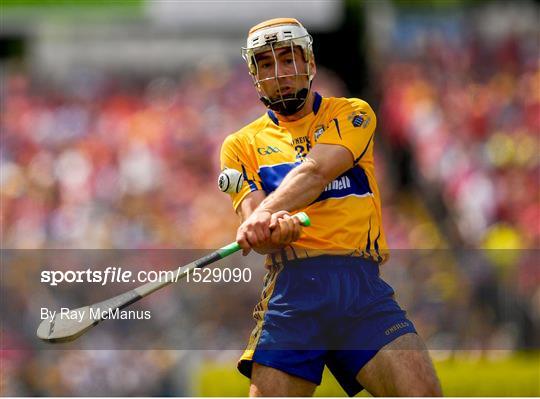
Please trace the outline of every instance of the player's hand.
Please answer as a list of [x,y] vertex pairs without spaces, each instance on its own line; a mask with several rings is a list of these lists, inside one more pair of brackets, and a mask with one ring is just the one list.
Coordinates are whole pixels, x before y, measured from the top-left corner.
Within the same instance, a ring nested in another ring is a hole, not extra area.
[[269,212],[265,212],[264,216],[259,215],[253,216],[260,211],[255,211],[240,227],[237,234],[237,240],[243,250],[243,254],[247,255],[251,248],[261,254],[266,254],[276,252],[284,246],[289,244],[299,239],[302,231],[302,227],[300,222],[297,218],[293,217],[286,211],[280,211],[270,215],[269,223],[270,235],[264,239],[253,239],[263,235],[255,233],[251,234],[253,231],[257,231],[257,222],[263,221],[266,223]]
[[287,245],[299,239],[302,231],[302,226],[299,219],[292,216],[287,211],[279,211],[272,215],[270,226],[271,232],[270,242],[274,245],[280,247]]
[[270,224],[272,220],[272,213],[269,211],[256,209],[240,226],[237,231],[236,240],[242,249],[242,252],[244,256],[248,254],[252,248],[261,246],[270,239],[271,235]]

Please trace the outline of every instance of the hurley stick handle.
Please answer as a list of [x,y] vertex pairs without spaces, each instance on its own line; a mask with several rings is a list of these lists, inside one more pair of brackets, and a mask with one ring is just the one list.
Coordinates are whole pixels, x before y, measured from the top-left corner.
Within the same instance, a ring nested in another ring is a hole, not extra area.
[[[241,248],[237,242],[235,242],[221,248],[217,250],[221,259],[234,253],[240,250]],[[311,222],[308,216],[305,212],[300,212],[293,215],[293,217],[297,218],[300,222],[302,226],[306,227],[310,226]]]

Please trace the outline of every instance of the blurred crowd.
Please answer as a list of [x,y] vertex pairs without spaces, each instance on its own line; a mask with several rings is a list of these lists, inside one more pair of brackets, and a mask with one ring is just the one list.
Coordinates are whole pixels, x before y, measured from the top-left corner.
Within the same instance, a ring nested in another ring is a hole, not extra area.
[[465,246],[469,248],[539,248],[540,244],[540,60],[538,36],[539,31],[523,36],[509,35],[494,42],[487,43],[465,34],[453,38],[427,33],[422,41],[406,46],[396,55],[392,56],[378,72],[381,98],[380,116],[382,133],[386,135],[395,149],[402,149],[411,153],[415,163],[415,171],[422,179],[426,189],[438,190],[455,223]]
[[219,173],[219,148],[224,137],[261,112],[254,94],[250,92],[249,81],[237,69],[231,70],[225,63],[219,75],[204,67],[197,68],[182,75],[182,79],[156,78],[148,83],[110,77],[106,81],[92,76],[75,76],[72,87],[42,90],[23,73],[6,76],[3,110],[2,197],[3,246],[11,248],[210,248],[228,242],[235,222],[227,198],[216,191],[216,180]]
[[[175,77],[160,77],[149,80],[83,73],[73,76],[68,86],[59,88],[15,70],[3,76],[0,163],[2,248],[18,249],[157,248],[216,248],[232,240],[238,221],[226,196],[218,191],[219,149],[224,138],[264,112],[243,65],[223,61],[199,64]],[[540,75],[537,40],[511,36],[493,46],[474,40],[457,41],[435,35],[413,51],[390,57],[374,78],[379,96],[379,140],[387,140],[390,150],[410,152],[420,188],[438,191],[467,248],[538,248],[540,237],[539,181]],[[442,251],[434,252],[396,251],[387,272],[399,297],[432,347],[450,349],[471,347],[511,349],[539,344],[535,336],[540,318],[540,277],[536,257],[521,253],[507,255]],[[18,342],[12,349],[2,351],[1,395],[75,395],[138,396],[195,394],[181,374],[198,362],[186,352],[164,351],[46,351],[14,328],[17,317],[31,331],[33,318],[3,311],[3,343]],[[183,339],[190,338],[186,325],[197,325],[197,332],[218,335],[209,348],[218,348],[221,341],[238,340],[240,347],[252,326],[249,316],[236,310],[248,308],[257,295],[258,284],[251,284],[248,299],[230,292],[226,297],[206,286],[179,300],[170,292],[157,297],[145,305],[163,313],[154,326],[158,333],[168,330]],[[392,153],[376,153],[377,175],[384,198],[384,223],[391,249],[439,249],[453,246],[421,199],[423,192],[398,185],[391,176]],[[3,293],[23,303],[18,310],[26,312],[37,303],[14,289],[18,283],[33,293],[44,291],[37,278],[29,281],[27,271],[21,266],[0,283]],[[316,89],[326,96],[347,94],[344,83],[321,67],[316,80]],[[175,319],[175,315],[196,312],[205,318]],[[104,298],[116,288],[112,286],[93,294]],[[202,311],[196,297],[208,301]],[[90,300],[80,293],[77,303]],[[206,355],[213,358],[221,354],[209,351]],[[156,337],[142,336],[147,342]]]
[[[447,347],[460,340],[464,348],[472,343],[481,348],[538,347],[540,312],[540,264],[538,254],[540,244],[540,31],[536,25],[520,33],[512,32],[491,37],[475,32],[475,27],[463,23],[463,19],[450,16],[443,21],[446,28],[434,29],[432,20],[424,16],[400,20],[394,33],[393,52],[379,55],[375,77],[379,87],[374,88],[380,98],[379,131],[387,139],[389,151],[407,171],[394,170],[395,174],[409,175],[404,179],[393,179],[400,191],[411,185],[431,210],[446,239],[442,244],[455,248],[453,261],[438,253],[426,253],[420,266],[408,260],[411,279],[401,279],[410,286],[406,300],[410,302],[409,310],[416,314],[415,320],[434,347]],[[450,333],[460,321],[470,326],[457,334]],[[414,248],[430,248],[431,239]]]

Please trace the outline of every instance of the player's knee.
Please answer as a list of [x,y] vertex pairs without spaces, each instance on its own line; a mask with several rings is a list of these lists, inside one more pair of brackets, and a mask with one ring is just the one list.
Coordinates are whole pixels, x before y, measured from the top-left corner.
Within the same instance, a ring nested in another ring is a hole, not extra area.
[[264,394],[265,388],[260,386],[260,383],[256,383],[258,384],[252,382],[250,385],[249,392],[249,397],[260,397],[269,396]]
[[423,391],[417,394],[416,396],[429,397],[443,397],[442,390],[439,383],[438,385],[438,382],[434,382],[429,384],[425,384]]
[[425,363],[425,367],[422,368],[421,375],[418,379],[421,382],[418,385],[420,392],[412,396],[434,397],[438,397],[442,396],[442,391],[440,383],[434,368],[429,359]]
[[428,393],[428,396],[433,397],[442,397],[443,395],[442,389],[439,383],[437,381],[431,388]]
[[425,377],[413,384],[409,386],[408,392],[403,392],[398,395],[400,396],[425,397],[439,397],[443,396],[441,387],[436,375]]

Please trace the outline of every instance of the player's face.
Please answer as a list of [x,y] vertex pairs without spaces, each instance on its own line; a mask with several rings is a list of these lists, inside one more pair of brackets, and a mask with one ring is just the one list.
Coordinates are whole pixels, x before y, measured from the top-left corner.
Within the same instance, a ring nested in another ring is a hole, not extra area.
[[303,55],[302,49],[296,45],[293,49],[286,47],[276,49],[272,52],[271,50],[256,55],[257,67],[257,78],[260,83],[260,89],[273,101],[277,100],[281,98],[294,97],[299,90],[309,87],[308,69],[308,65]]

